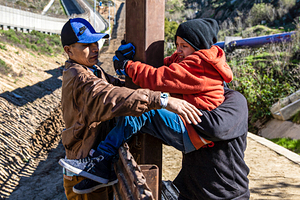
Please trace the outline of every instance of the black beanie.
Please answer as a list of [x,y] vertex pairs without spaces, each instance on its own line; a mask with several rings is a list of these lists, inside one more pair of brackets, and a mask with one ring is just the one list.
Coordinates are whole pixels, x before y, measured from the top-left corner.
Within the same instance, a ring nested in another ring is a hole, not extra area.
[[217,42],[217,36],[219,29],[219,27],[217,21],[213,19],[209,18],[205,18],[201,19],[196,19],[190,20],[179,25],[179,26],[176,32],[175,39],[175,45],[176,43],[177,36],[181,37],[184,40],[188,43],[197,51],[201,49],[210,49],[213,44]]

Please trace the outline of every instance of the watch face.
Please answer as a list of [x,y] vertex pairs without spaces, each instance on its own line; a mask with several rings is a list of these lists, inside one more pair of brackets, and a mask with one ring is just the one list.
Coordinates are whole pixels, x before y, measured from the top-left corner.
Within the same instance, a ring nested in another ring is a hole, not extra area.
[[168,94],[167,93],[163,93],[162,92],[161,97],[164,98],[168,97]]

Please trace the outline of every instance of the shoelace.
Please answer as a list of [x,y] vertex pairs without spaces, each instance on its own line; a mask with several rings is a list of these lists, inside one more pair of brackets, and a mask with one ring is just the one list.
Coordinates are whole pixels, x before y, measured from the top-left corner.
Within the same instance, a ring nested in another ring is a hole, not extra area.
[[104,158],[101,154],[99,157],[92,158],[86,167],[87,168],[87,172],[92,171],[93,172],[94,171],[94,167],[97,163],[101,162]]
[[91,161],[91,157],[87,156],[89,157],[81,158],[83,159],[79,159],[77,160],[81,163],[90,162]]

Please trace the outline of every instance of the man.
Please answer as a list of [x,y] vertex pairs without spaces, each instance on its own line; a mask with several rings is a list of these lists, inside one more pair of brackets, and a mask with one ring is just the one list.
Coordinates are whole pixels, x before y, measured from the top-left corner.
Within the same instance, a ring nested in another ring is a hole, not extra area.
[[[244,160],[244,154],[247,143],[248,121],[248,111],[247,102],[244,96],[238,92],[224,87],[224,93],[225,101],[216,108],[210,111],[206,110],[201,110],[201,123],[191,125],[195,129],[195,133],[198,138],[202,138],[212,142],[190,153],[183,154],[182,169],[173,182],[180,192],[178,200],[208,200],[212,199],[233,200],[233,199],[246,200],[250,199],[249,182],[247,177],[249,173],[249,169]],[[116,52],[117,60],[114,65],[116,72],[126,72],[127,61],[125,56],[119,56],[120,52]],[[133,74],[135,77],[141,74],[140,70],[138,75]],[[181,25],[187,25],[190,23],[184,23]],[[197,26],[190,26],[189,28],[194,28]]]
[[[248,185],[249,182],[247,177],[249,170],[244,160],[244,152],[246,148],[247,141],[248,121],[248,113],[247,102],[244,96],[238,92],[225,88],[224,92],[220,84],[218,88],[222,91],[218,94],[224,95],[225,99],[217,108],[207,109],[204,107],[199,107],[203,115],[200,117],[202,122],[195,125],[189,125],[195,130],[189,129],[191,138],[195,139],[203,138],[211,143],[188,153],[183,153],[182,169],[174,181],[174,183],[180,191],[179,199],[181,200],[236,199],[243,199],[248,200],[250,196]],[[217,52],[218,56],[214,57],[213,51],[220,48],[211,46],[217,41],[218,23],[212,19],[194,19],[183,23],[178,28],[175,37],[178,55],[172,55],[181,57],[181,62],[174,63],[175,59],[170,59],[171,62],[165,66],[156,69],[143,63],[130,61],[124,56],[120,56],[120,52],[117,51],[114,66],[117,73],[128,74],[133,80],[133,82],[143,88],[172,92],[178,96],[179,90],[174,90],[181,87],[180,83],[186,83],[181,91],[183,98],[190,102],[188,96],[184,97],[190,91],[184,90],[187,85],[195,84],[195,87],[201,87],[200,96],[205,94],[206,93],[210,95],[217,91],[216,87],[211,87],[212,80],[216,81],[216,76],[211,67],[204,63],[209,60],[211,64],[224,67],[225,55],[221,50]],[[186,69],[193,74],[202,78],[200,83],[183,73]],[[197,56],[199,52],[204,56],[199,60]],[[219,73],[223,71],[222,68],[215,68]],[[216,96],[211,96],[214,101],[218,100]],[[191,53],[196,49],[201,49],[197,52]],[[195,94],[193,98],[200,95]],[[193,46],[192,50],[189,45]],[[181,49],[185,49],[184,53]]]
[[[164,94],[160,92],[156,92],[146,89],[140,89],[134,90],[123,87],[125,83],[107,74],[97,65],[99,49],[97,41],[103,38],[108,38],[107,34],[96,33],[94,29],[89,22],[81,18],[75,18],[69,20],[62,29],[61,36],[62,45],[69,58],[66,62],[63,73],[62,94],[62,102],[63,116],[65,123],[65,129],[62,134],[62,142],[66,151],[66,157],[69,159],[81,159],[87,157],[89,151],[102,141],[113,126],[114,122],[114,117],[131,115],[132,116],[139,116],[143,113],[153,109],[159,109],[163,106],[168,110],[180,115],[188,122],[196,124],[201,121],[199,116],[202,113],[192,105],[182,100],[170,97],[166,99]],[[105,187],[114,183],[116,179],[112,176],[109,184],[103,184],[101,188],[91,193],[85,194],[75,194],[72,190],[73,186],[85,179],[64,169],[64,186],[66,195],[68,199],[111,199],[111,188]]]
[[[178,200],[208,200],[212,199],[233,200],[231,199],[247,200],[251,197],[248,185],[249,181],[247,177],[249,170],[244,160],[244,154],[247,143],[248,121],[248,111],[247,102],[244,96],[238,92],[224,87],[224,93],[225,101],[216,108],[210,111],[201,109],[202,116],[200,116],[202,122],[195,125],[191,125],[195,130],[195,134],[198,138],[202,138],[212,142],[194,151],[183,154],[182,167],[181,171],[173,182],[180,192]],[[116,52],[118,60],[114,66],[116,71],[126,72],[127,61],[125,56],[119,56],[121,52]],[[135,78],[141,74],[142,70],[132,74]],[[204,76],[206,74],[200,74]],[[145,80],[142,84],[145,84]]]

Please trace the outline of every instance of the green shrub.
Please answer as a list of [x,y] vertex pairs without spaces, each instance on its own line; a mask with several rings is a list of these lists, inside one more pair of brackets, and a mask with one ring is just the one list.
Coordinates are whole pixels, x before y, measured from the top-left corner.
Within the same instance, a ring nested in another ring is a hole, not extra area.
[[0,49],[7,51],[6,45],[4,44],[0,44]]
[[0,66],[3,67],[1,66],[6,66],[5,60],[4,62],[1,58],[0,60]]
[[41,48],[42,53],[43,52],[50,55],[54,52],[51,46],[48,45]]
[[276,17],[276,13],[273,11],[275,10],[272,4],[258,3],[256,4],[254,4],[249,13],[249,15],[246,21],[247,23],[251,25],[255,25],[259,24],[264,20],[268,22],[273,21]]
[[34,5],[30,5],[29,8],[31,9],[35,9],[33,10],[37,9]]
[[175,37],[176,31],[179,25],[178,23],[174,21],[169,21],[166,17],[165,19],[165,38],[165,56],[169,56],[170,55],[176,50],[175,41]]
[[39,38],[36,43],[36,44],[47,45],[48,44],[46,40],[43,38]]
[[21,42],[17,37],[13,36],[10,38],[13,43],[19,43],[20,45]]
[[10,29],[10,30],[4,32],[5,35],[8,39],[9,40],[14,43],[16,43],[20,44],[21,42],[19,38],[17,36],[14,30]]
[[61,40],[59,36],[57,35],[52,35],[51,37],[50,35],[50,40],[53,44],[54,45],[62,46],[61,45]]
[[21,1],[16,1],[16,5],[23,7],[27,7],[27,4],[25,2]]
[[44,35],[44,34],[38,31],[34,30],[33,30],[28,34],[38,36],[40,38],[46,37]]
[[26,48],[30,49],[31,48],[31,44],[27,42],[23,43],[25,44]]
[[182,0],[169,0],[168,2],[167,0],[165,7],[166,5],[166,10],[169,12],[175,13],[173,12],[178,11],[183,12],[185,8],[185,7]]
[[176,33],[176,31],[179,25],[178,23],[174,21],[169,21],[166,17],[165,20],[165,29],[164,27],[165,35],[165,41],[170,42],[174,42],[174,37]]
[[6,75],[12,72],[13,72],[13,71],[10,65],[6,64],[6,62],[1,59],[0,60],[0,73]]
[[[59,54],[63,53],[63,48],[62,50],[60,36],[58,35],[50,35],[39,32],[34,30],[29,33],[16,32],[13,30],[8,30],[6,31],[0,30],[0,34],[1,33],[3,37],[0,37],[0,41],[3,42],[9,42],[9,44],[17,46],[21,48],[27,48],[40,53],[43,54],[50,55]],[[0,43],[0,47],[1,49],[5,49],[6,47]]]
[[293,139],[289,138],[276,138],[274,139],[269,139],[273,142],[290,150],[298,154],[300,154],[300,140]]
[[185,20],[186,20],[186,16],[185,12],[187,9],[185,5],[184,6],[185,2],[182,0],[167,0],[165,6],[165,17],[173,21],[181,22]]
[[38,51],[38,47],[34,44],[32,44],[31,47],[32,50],[37,51]]
[[300,111],[296,113],[292,118],[292,122],[300,124]]
[[227,54],[228,63],[232,69],[234,74],[234,80],[228,85],[233,89],[240,91],[247,99],[249,112],[249,131],[256,133],[257,131],[256,122],[260,120],[271,118],[270,107],[280,99],[289,95],[300,88],[300,71],[298,65],[290,65],[289,59],[290,60],[293,54],[291,44],[283,44],[281,45],[271,45],[262,47],[242,50],[238,53],[231,54]]
[[48,51],[50,55],[54,52],[51,46],[47,46],[47,51]]
[[34,57],[37,57],[31,52],[29,52],[30,55]]

